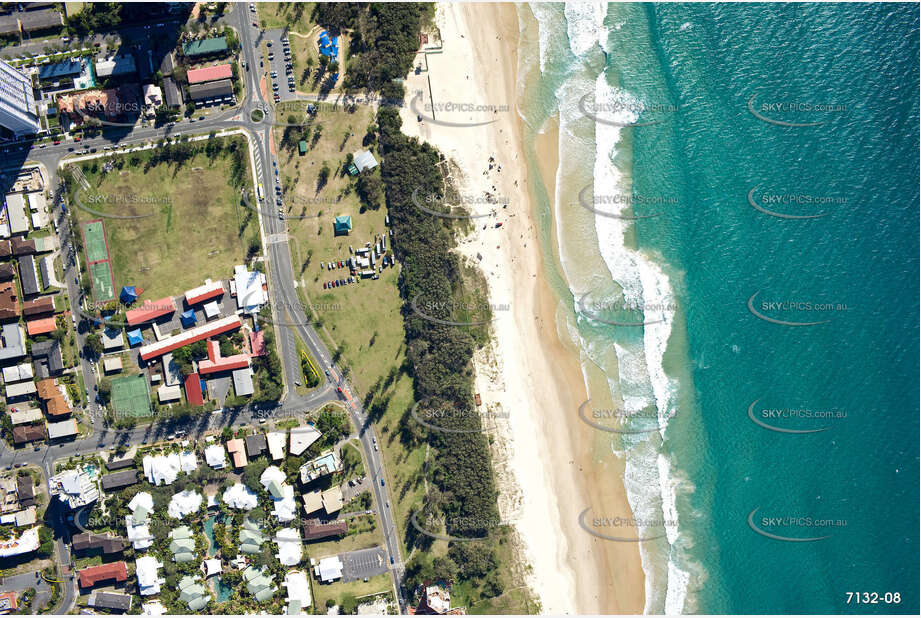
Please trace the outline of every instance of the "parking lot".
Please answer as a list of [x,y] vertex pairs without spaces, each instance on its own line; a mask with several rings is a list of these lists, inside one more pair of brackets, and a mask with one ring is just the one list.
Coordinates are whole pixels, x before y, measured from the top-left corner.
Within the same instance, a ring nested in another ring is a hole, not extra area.
[[339,557],[343,564],[342,582],[354,581],[372,577],[388,571],[389,561],[383,548],[370,548],[372,549],[359,550],[342,554]]
[[[269,53],[266,58],[266,70],[269,74],[269,83],[278,85],[278,89],[273,92],[279,96],[279,102],[283,102],[296,99],[298,95],[289,87],[289,77],[293,77],[293,64],[290,68],[287,66],[291,64],[290,49],[287,45],[286,32],[281,29],[265,30],[264,40],[268,48]],[[271,60],[267,59],[271,56]]]

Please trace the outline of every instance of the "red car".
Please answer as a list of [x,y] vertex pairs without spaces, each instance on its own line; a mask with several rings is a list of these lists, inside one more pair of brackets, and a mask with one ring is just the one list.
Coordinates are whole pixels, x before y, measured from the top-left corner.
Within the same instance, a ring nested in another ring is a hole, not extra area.
[[59,145],[61,144],[60,140],[56,140],[52,143],[55,145]]
[[82,138],[79,136],[78,136],[74,138],[75,143],[76,142],[80,142]]
[[327,284],[325,281],[323,284],[323,289],[327,289]]

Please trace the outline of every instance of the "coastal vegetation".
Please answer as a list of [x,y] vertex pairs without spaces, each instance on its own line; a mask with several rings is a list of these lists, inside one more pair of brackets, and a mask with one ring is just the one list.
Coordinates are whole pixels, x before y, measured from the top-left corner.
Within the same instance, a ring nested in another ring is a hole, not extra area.
[[[408,363],[413,380],[415,400],[440,403],[461,410],[474,409],[472,356],[487,326],[462,326],[436,322],[429,318],[450,321],[452,301],[465,297],[463,269],[454,247],[454,232],[448,219],[427,215],[414,204],[412,194],[440,194],[445,184],[439,166],[441,155],[429,145],[401,134],[401,121],[395,107],[382,107],[378,115],[382,176],[393,234],[393,250],[403,266],[400,283]],[[497,493],[492,473],[488,443],[477,414],[453,414],[439,420],[445,432],[413,421],[407,409],[400,438],[408,447],[427,443],[436,453],[428,458],[422,474],[431,486],[425,495],[423,505],[411,516],[417,520],[450,522],[443,529],[432,531],[474,541],[451,541],[446,556],[433,557],[427,552],[434,546],[434,538],[406,524],[407,544],[424,551],[413,555],[407,566],[406,588],[411,595],[418,584],[435,578],[453,581],[456,577],[473,583],[484,597],[501,596],[504,587],[498,570],[496,547],[506,533],[498,524]],[[425,318],[413,308],[414,300],[421,297],[434,301],[432,310]]]

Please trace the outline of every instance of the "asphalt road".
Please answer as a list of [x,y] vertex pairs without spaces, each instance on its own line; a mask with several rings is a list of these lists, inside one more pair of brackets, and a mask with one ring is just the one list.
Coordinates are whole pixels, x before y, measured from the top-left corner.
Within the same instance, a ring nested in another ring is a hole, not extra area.
[[[384,471],[373,428],[358,400],[351,397],[351,388],[334,367],[328,351],[310,324],[297,294],[285,222],[273,214],[276,206],[260,204],[258,208],[270,280],[269,293],[278,332],[278,351],[285,367],[286,392],[282,401],[273,406],[248,406],[243,409],[185,419],[174,419],[124,431],[116,431],[106,428],[99,414],[94,420],[92,434],[81,440],[34,449],[11,450],[0,443],[0,468],[21,463],[40,465],[50,477],[54,461],[76,454],[86,454],[118,446],[153,442],[183,429],[191,438],[218,427],[254,424],[264,418],[295,415],[315,408],[328,401],[343,400],[358,431],[384,532],[387,556],[400,609],[405,610],[402,588],[404,569]],[[84,139],[80,150],[72,142],[32,149],[31,144],[3,145],[11,151],[4,157],[4,171],[16,170],[27,160],[41,162],[50,173],[55,173],[62,159],[73,152],[79,154],[109,146],[131,147],[191,132],[203,134],[226,129],[243,129],[251,141],[258,174],[268,197],[273,193],[275,157],[270,147],[272,108],[263,97],[259,85],[259,59],[255,52],[262,35],[252,24],[252,14],[244,3],[237,3],[225,18],[238,31],[243,57],[249,68],[243,73],[247,94],[240,107],[215,114],[202,121],[177,123],[172,127],[110,127],[101,136]],[[326,383],[306,397],[294,393],[293,385],[300,377],[300,364],[295,343],[295,335],[301,339],[322,368],[329,369],[339,379],[326,378]],[[79,291],[74,283],[75,269],[67,272],[68,290],[73,306],[79,306]],[[92,396],[95,375],[91,364],[81,359],[81,369]],[[58,538],[58,559],[64,564],[70,563],[69,552],[63,538]],[[68,584],[60,611],[67,612],[73,603],[73,586]],[[253,123],[250,113],[256,109],[266,111],[267,120]],[[54,217],[60,216],[59,204],[55,202]]]

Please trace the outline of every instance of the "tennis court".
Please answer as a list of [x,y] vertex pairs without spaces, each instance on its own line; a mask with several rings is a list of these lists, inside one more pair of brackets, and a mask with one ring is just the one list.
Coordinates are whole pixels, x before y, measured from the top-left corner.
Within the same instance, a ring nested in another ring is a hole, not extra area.
[[92,288],[94,300],[99,301],[106,301],[115,298],[114,289],[113,276],[109,262],[108,260],[94,263],[89,266],[89,270],[92,282]]
[[91,264],[98,261],[109,260],[108,250],[106,245],[104,225],[102,220],[96,220],[84,224],[83,228],[87,260]]
[[114,299],[114,277],[111,266],[105,235],[105,228],[102,220],[95,220],[83,224],[84,248],[91,281],[94,300],[98,302]]
[[111,399],[116,418],[151,416],[150,394],[148,390],[147,381],[143,375],[137,375],[113,379],[111,385]]

